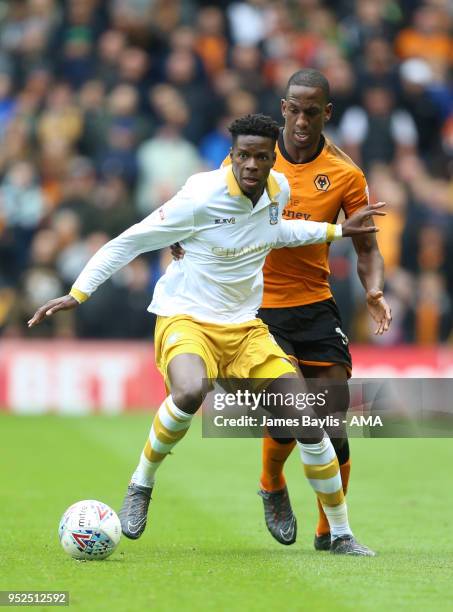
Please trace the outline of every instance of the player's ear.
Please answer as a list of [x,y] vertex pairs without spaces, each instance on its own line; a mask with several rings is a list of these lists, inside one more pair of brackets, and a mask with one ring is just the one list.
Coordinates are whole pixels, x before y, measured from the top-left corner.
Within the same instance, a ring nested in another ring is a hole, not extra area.
[[333,108],[333,104],[332,103],[328,103],[325,108],[325,122],[328,122],[330,119],[332,115]]
[[229,154],[230,159],[232,160],[233,158],[233,149],[234,148],[230,147]]
[[283,117],[286,118],[286,109],[287,103],[286,99],[282,98],[281,101],[281,112]]

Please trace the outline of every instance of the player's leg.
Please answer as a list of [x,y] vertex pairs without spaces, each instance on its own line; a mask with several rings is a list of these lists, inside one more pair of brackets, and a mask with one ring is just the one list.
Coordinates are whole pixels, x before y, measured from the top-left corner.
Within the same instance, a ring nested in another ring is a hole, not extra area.
[[138,464],[133,474],[119,515],[124,535],[132,539],[140,537],[146,526],[147,514],[155,479],[156,472],[167,456],[188,431],[193,415],[201,405],[207,391],[204,380],[215,377],[214,360],[200,325],[189,318],[179,317],[158,320],[155,339],[156,361],[160,370],[164,376],[167,388],[170,392],[157,411]]
[[207,371],[206,366],[201,357],[195,354],[181,354],[174,357],[168,365],[168,377],[170,394],[164,400],[154,417],[146,444],[141,454],[139,462],[133,474],[121,509],[119,513],[123,534],[132,539],[136,539],[141,536],[146,526],[148,509],[155,480],[156,472],[166,458],[188,431],[193,416],[202,403],[205,392],[202,380],[207,378]]
[[[271,309],[260,309],[260,316],[268,325],[270,330],[283,350],[297,358],[304,377],[310,389],[316,392],[318,383],[324,375],[336,381],[335,393],[328,396],[333,404],[327,406],[328,411],[319,416],[337,413],[345,414],[349,406],[349,394],[347,380],[351,367],[351,358],[348,347],[348,340],[341,328],[341,319],[337,306],[332,298],[324,301],[299,307]],[[263,466],[261,482],[274,491],[285,482],[283,470],[286,461],[295,446],[295,442],[265,438],[263,442]],[[349,446],[346,434],[339,438],[337,431],[332,440],[341,468],[341,472],[346,484],[349,479]],[[315,539],[315,549],[320,550],[328,550],[330,545],[328,522],[319,503],[319,519]]]
[[[263,498],[287,500],[288,505],[289,501],[284,473],[284,464],[296,445],[295,439],[273,438],[269,431],[268,435],[263,438],[262,453],[262,469],[260,479],[260,491],[264,494]],[[301,377],[303,376],[298,368],[297,350],[293,341],[294,335],[294,326],[298,324],[294,315],[295,308],[261,308],[258,315],[267,326],[274,339],[287,356],[291,359]]]
[[[279,542],[286,545],[292,544],[296,541],[297,533],[297,521],[292,509],[290,498],[284,475],[284,464],[296,445],[296,440],[292,438],[272,438],[272,431],[268,430],[262,444],[262,467],[259,485],[259,494],[262,499],[266,526],[273,537]],[[259,316],[268,326],[274,339],[279,346],[290,359],[298,374],[302,375],[296,364],[295,349],[288,337],[279,334],[286,322],[281,316],[284,309],[261,309]],[[272,329],[268,323],[277,323]]]
[[[329,388],[331,392],[326,395],[327,404],[323,409],[323,414],[318,413],[320,417],[326,415],[337,416],[341,422],[349,407],[350,397],[348,383],[349,372],[346,366],[339,364],[328,366],[302,366],[302,370],[306,378],[310,383],[310,391],[315,392]],[[348,488],[351,465],[349,443],[345,426],[334,430],[326,426],[326,431],[330,437],[339,462],[343,489],[345,496]],[[330,550],[330,530],[328,520],[318,499],[318,521],[315,534],[314,543],[315,550]]]
[[[296,444],[296,440],[282,438],[274,439],[268,431],[268,435],[263,438],[262,453],[262,469],[260,479],[260,489],[262,493],[276,493],[275,499],[283,498],[287,498],[286,480],[283,472],[284,464],[294,448]],[[264,322],[268,327],[274,339],[279,346],[290,359],[296,370],[302,378],[302,374],[297,365],[298,360],[295,355],[296,349],[291,341],[282,331],[283,326],[285,326],[287,317],[282,317],[283,312],[287,309],[261,309],[259,315]]]
[[[269,333],[267,326],[257,320],[251,330],[249,329],[246,334],[247,342],[241,342],[235,359],[228,369],[228,375],[232,378],[244,378],[264,380],[268,381],[288,372],[295,374],[295,366]],[[295,542],[297,533],[297,521],[292,509],[284,478],[282,484],[268,487],[261,482],[258,494],[262,497],[266,525],[272,536],[282,544],[288,545]],[[279,459],[277,451],[273,456],[274,464],[263,471],[271,484],[274,474],[280,475],[281,470],[276,464]],[[275,442],[269,437],[270,443],[274,442],[275,447],[280,447],[281,438]],[[292,449],[296,442],[292,440]]]
[[201,405],[207,390],[203,386],[203,380],[207,380],[207,368],[200,356],[196,354],[178,354],[168,363],[167,374],[168,387],[170,392],[159,408],[155,416],[138,466],[131,478],[131,482],[141,486],[151,487],[154,485],[155,473],[163,461],[173,448],[184,436],[189,428],[192,417]]
[[[333,444],[323,429],[317,425],[302,428],[295,434],[305,474],[314,491],[328,521],[331,540],[331,552],[335,554],[344,554],[362,556],[374,556],[373,551],[357,542],[353,535],[349,524],[347,507],[343,490],[339,464]],[[306,390],[298,377],[286,374],[274,381],[267,387],[267,391],[277,397],[297,397]],[[297,420],[301,413],[293,406],[279,405],[278,401],[274,406],[270,406],[270,410],[276,416]],[[307,405],[304,410],[304,415],[316,420],[316,412]]]

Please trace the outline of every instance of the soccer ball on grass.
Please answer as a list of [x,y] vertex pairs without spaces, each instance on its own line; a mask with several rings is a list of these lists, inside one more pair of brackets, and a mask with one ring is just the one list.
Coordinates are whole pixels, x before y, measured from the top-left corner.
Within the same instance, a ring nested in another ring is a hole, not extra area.
[[76,560],[97,560],[104,559],[113,553],[119,542],[121,535],[121,528],[118,516],[109,506],[102,502],[94,500],[83,500],[73,504],[64,513],[59,525],[59,538],[64,551]]

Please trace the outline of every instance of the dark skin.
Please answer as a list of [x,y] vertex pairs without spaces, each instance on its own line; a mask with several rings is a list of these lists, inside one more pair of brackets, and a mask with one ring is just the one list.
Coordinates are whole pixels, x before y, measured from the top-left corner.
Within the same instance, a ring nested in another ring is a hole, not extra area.
[[251,201],[253,206],[255,205],[263,194],[270,171],[274,164],[276,159],[275,148],[275,142],[271,139],[253,135],[241,135],[236,138],[230,151],[233,172],[241,190]]

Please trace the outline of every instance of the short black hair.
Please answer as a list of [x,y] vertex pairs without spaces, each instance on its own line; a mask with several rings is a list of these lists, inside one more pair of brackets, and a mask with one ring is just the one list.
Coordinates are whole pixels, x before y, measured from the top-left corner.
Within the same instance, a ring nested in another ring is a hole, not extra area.
[[323,92],[326,102],[328,102],[330,98],[330,88],[328,80],[322,73],[315,69],[309,68],[305,68],[296,72],[289,78],[285,92],[285,98],[287,98],[289,92],[289,88],[293,85],[300,85],[310,87],[315,87],[320,88]]
[[238,136],[243,135],[249,135],[260,136],[268,138],[275,142],[278,140],[279,134],[279,127],[278,123],[268,116],[261,114],[249,114],[233,121],[228,128],[232,136],[233,143],[235,143]]

